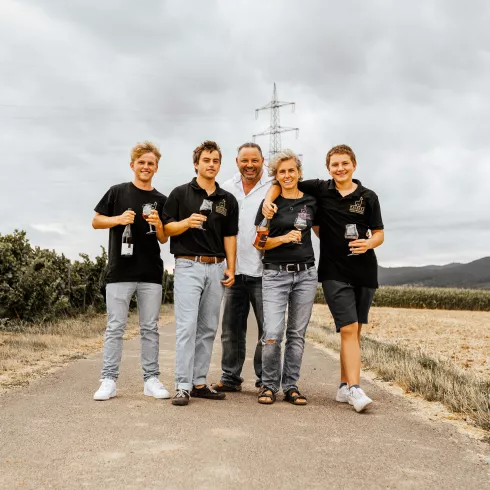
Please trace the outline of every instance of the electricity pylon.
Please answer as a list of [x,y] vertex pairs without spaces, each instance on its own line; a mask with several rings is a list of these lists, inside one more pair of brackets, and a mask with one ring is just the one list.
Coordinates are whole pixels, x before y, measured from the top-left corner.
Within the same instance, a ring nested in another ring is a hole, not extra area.
[[271,109],[271,123],[269,128],[260,133],[253,135],[253,142],[259,136],[270,135],[269,154],[269,159],[277,153],[281,151],[281,133],[295,131],[297,139],[299,132],[299,128],[280,127],[280,108],[286,106],[292,106],[293,113],[295,109],[295,102],[285,102],[277,100],[277,95],[276,84],[274,84],[272,100],[267,105],[255,110],[255,117],[258,118],[259,111]]

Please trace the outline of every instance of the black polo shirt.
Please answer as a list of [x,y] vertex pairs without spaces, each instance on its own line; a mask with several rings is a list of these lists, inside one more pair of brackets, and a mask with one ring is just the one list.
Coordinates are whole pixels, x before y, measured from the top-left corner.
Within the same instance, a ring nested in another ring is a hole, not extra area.
[[302,192],[307,193],[317,198],[318,209],[315,218],[315,223],[320,226],[320,257],[318,271],[319,282],[329,279],[350,283],[354,286],[362,286],[374,288],[378,288],[378,265],[374,250],[370,249],[366,253],[353,256],[347,256],[350,252],[348,242],[344,237],[346,224],[356,224],[360,239],[367,239],[367,230],[379,230],[384,229],[378,197],[373,191],[362,186],[361,182],[354,179],[358,186],[354,192],[344,197],[336,189],[334,180],[327,181],[316,179],[300,182],[298,187]]
[[169,195],[164,207],[162,220],[164,224],[181,221],[198,212],[204,198],[213,202],[212,211],[204,225],[207,231],[191,228],[179,235],[170,238],[170,252],[175,255],[192,255],[220,257],[225,258],[224,237],[238,235],[238,204],[236,198],[230,193],[221,188],[216,182],[216,191],[210,195],[198,185],[196,177],[191,182],[175,188]]
[[[294,229],[294,223],[299,213],[304,214],[307,224],[307,228],[302,231],[302,235],[301,244],[293,243],[284,243],[275,248],[264,251],[263,263],[281,264],[312,263],[315,261],[314,253],[311,240],[311,227],[316,223],[314,220],[317,207],[317,202],[315,198],[305,193],[301,198],[293,199],[287,199],[281,196],[278,197],[275,202],[278,208],[276,213],[271,220],[269,238],[285,235]],[[263,219],[262,208],[263,200],[258,209],[255,224],[257,227]]]

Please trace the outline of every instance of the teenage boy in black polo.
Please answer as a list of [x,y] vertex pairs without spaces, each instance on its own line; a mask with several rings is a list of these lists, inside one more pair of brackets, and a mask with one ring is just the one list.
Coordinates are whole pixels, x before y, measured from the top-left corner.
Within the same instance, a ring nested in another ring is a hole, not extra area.
[[[215,142],[206,141],[194,150],[193,159],[197,177],[190,182],[174,189],[166,201],[164,212],[165,233],[172,238],[170,248],[176,259],[174,284],[174,296],[176,327],[176,350],[175,379],[177,392],[172,401],[173,405],[188,405],[189,396],[220,400],[225,399],[225,394],[217,392],[206,385],[206,378],[210,363],[213,345],[219,321],[220,306],[225,287],[230,287],[234,284],[236,251],[236,236],[238,232],[238,205],[234,196],[221,188],[215,180],[221,164],[221,150]],[[210,214],[206,216],[199,213],[206,209],[206,203]]]
[[[373,402],[359,386],[360,380],[360,337],[362,325],[368,322],[368,314],[377,285],[377,260],[373,249],[381,245],[384,240],[383,225],[378,197],[374,192],[362,186],[361,182],[352,178],[357,165],[355,155],[351,148],[346,145],[339,145],[329,151],[326,158],[327,169],[333,179],[326,181],[318,179],[301,182],[298,186],[300,190],[317,198],[318,202],[317,222],[320,227],[320,259],[318,273],[319,280],[322,284],[326,301],[334,318],[337,331],[341,333],[341,349],[340,356],[341,372],[340,385],[335,400],[352,404],[358,413]],[[264,209],[269,215],[276,205],[270,203],[279,192],[276,185],[276,191],[265,200]],[[349,242],[345,237],[348,225],[356,225],[358,238]],[[373,236],[369,237],[368,229]]]
[[[153,187],[152,180],[158,169],[158,165],[161,155],[157,147],[149,141],[137,145],[132,149],[130,166],[134,174],[133,181],[113,186],[109,189],[95,208],[96,213],[92,223],[94,229],[109,229],[109,256],[106,280],[106,300],[108,317],[104,343],[103,365],[100,387],[94,395],[94,400],[108,400],[116,395],[116,381],[118,377],[123,345],[123,336],[126,325],[131,297],[136,292],[138,305],[141,339],[141,358],[144,382],[144,394],[156,398],[170,398],[170,394],[158,380],[159,370],[159,344],[158,321],[161,306],[163,266],[159,243],[164,244],[167,240],[160,217],[167,198]],[[123,232],[130,225],[133,240],[130,255],[124,254]],[[151,213],[143,217],[143,207],[150,204]],[[150,229],[150,224],[155,227],[155,234],[146,234]]]

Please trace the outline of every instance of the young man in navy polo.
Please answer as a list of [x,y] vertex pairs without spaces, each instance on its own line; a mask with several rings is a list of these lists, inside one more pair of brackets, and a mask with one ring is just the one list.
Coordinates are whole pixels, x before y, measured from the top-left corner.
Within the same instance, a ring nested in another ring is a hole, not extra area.
[[221,165],[221,150],[215,142],[206,141],[194,150],[193,159],[196,176],[191,182],[175,188],[170,194],[165,204],[163,221],[166,234],[171,237],[170,251],[175,257],[174,296],[176,327],[176,347],[175,380],[177,392],[172,401],[177,406],[188,405],[190,397],[223,400],[226,394],[218,392],[207,386],[206,379],[211,359],[213,345],[218,327],[221,302],[225,287],[232,287],[235,278],[236,236],[238,232],[238,203],[234,196],[220,187],[215,180]]
[[[340,145],[332,148],[327,154],[326,167],[333,179],[326,181],[318,179],[300,182],[299,189],[317,198],[318,210],[316,217],[320,230],[320,258],[318,272],[319,281],[322,285],[325,297],[335,322],[336,328],[341,335],[340,363],[341,367],[340,383],[336,397],[337,401],[351,404],[357,412],[361,412],[373,402],[359,386],[361,362],[360,349],[360,337],[362,325],[368,322],[368,314],[375,290],[378,286],[377,273],[378,266],[376,256],[373,249],[381,245],[384,240],[383,224],[378,197],[373,191],[362,186],[360,181],[352,178],[357,165],[355,154],[348,145]],[[279,191],[275,189],[264,204],[264,214],[271,214],[276,206],[272,203]],[[358,238],[354,239],[355,235],[348,232],[357,232]]]

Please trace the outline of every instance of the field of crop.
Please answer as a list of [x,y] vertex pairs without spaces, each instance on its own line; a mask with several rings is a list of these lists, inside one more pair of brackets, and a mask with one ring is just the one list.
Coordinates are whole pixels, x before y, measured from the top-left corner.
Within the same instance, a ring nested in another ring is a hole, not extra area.
[[[374,301],[374,305],[380,307],[408,308],[427,309],[456,310],[479,311],[490,311],[490,290],[484,290],[459,289],[449,288],[426,288],[391,286],[385,286],[377,289]],[[324,303],[323,293],[320,286],[317,292],[316,302],[320,304]]]

